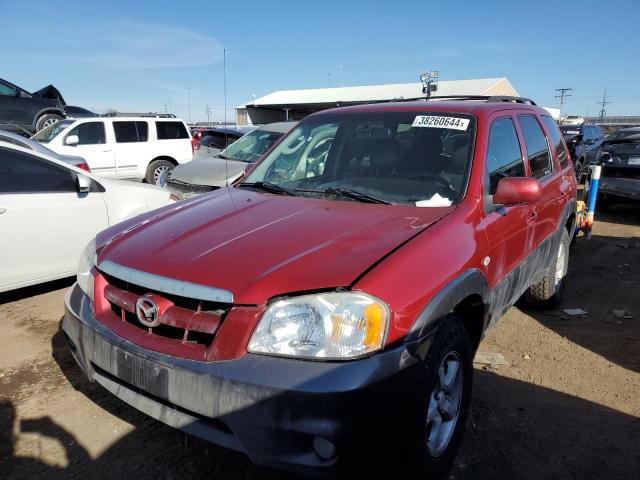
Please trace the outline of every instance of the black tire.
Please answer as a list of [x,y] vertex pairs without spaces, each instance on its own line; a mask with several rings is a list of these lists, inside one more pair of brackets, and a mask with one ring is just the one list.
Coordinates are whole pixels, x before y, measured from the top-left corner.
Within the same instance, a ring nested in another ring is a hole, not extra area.
[[39,117],[36,122],[36,132],[37,132],[50,125],[60,121],[64,118],[57,114],[44,114]]
[[[538,283],[531,285],[525,294],[527,302],[530,306],[544,308],[557,306],[560,302],[564,291],[566,280],[566,276],[568,269],[570,239],[567,230],[562,229],[560,240],[549,263],[546,268],[545,274],[542,280]],[[558,258],[562,250],[564,252],[563,263],[563,273],[560,279],[557,279],[556,273],[558,270]]]
[[150,184],[155,185],[161,173],[166,170],[170,172],[176,167],[171,161],[163,159],[151,161],[148,166],[147,171],[145,177],[145,181]]
[[574,172],[576,179],[578,183],[581,183],[584,177],[585,172],[584,171],[584,159],[578,159],[574,164]]
[[[451,315],[444,319],[436,332],[426,358],[421,364],[416,391],[418,398],[418,407],[416,411],[416,416],[411,423],[417,428],[406,427],[414,435],[407,447],[407,452],[411,452],[407,462],[410,471],[419,471],[418,478],[440,478],[446,475],[450,469],[456,455],[463,433],[469,408],[472,384],[473,368],[473,350],[469,334],[462,321]],[[430,441],[431,428],[428,424],[429,403],[434,399],[440,384],[438,369],[446,358],[453,354],[458,358],[462,377],[460,381],[462,391],[459,402],[458,415],[448,441],[440,454],[434,455]]]

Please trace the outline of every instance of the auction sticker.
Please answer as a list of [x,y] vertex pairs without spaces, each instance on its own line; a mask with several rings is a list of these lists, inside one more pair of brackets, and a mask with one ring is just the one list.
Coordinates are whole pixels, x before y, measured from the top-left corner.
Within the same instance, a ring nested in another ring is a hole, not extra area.
[[419,115],[415,117],[412,127],[442,128],[461,130],[466,131],[470,121],[469,119],[452,117]]

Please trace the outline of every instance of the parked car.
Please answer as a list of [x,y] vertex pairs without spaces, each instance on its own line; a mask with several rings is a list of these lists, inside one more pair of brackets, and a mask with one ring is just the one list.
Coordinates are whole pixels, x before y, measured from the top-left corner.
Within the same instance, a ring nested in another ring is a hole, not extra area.
[[65,102],[59,91],[51,85],[32,93],[5,80],[0,79],[0,130],[31,133],[37,131],[63,119]]
[[603,167],[599,184],[599,198],[596,204],[605,209],[617,203],[624,202],[629,200],[636,201],[640,200],[640,127],[621,129],[609,135],[602,145],[603,153],[601,159]]
[[128,182],[112,181],[101,179],[55,158],[25,148],[2,144],[0,148],[0,252],[0,292],[6,291],[77,274],[78,257],[86,243],[100,231],[123,220],[171,203],[168,193],[156,187]]
[[166,180],[162,184],[171,191],[172,197],[176,200],[183,200],[192,196],[214,190],[233,182],[242,175],[249,165],[255,162],[287,132],[298,122],[280,122],[261,127],[245,135],[214,156],[207,158],[195,156],[193,161],[188,164],[182,165],[173,170]]
[[42,144],[34,140],[29,139],[15,133],[3,131],[0,130],[0,145],[10,146],[11,145],[18,146],[51,157],[69,164],[86,171],[90,173],[90,169],[85,159],[79,156],[65,155],[60,155],[52,151]]
[[564,118],[563,118],[561,123],[564,125],[580,125],[584,123],[584,119],[582,116],[578,115],[569,115]]
[[598,162],[601,153],[600,150],[601,145],[604,140],[604,133],[599,126],[590,124],[569,125],[563,125],[559,127],[566,141],[574,166],[576,177],[579,182],[583,179],[588,170],[588,167]]
[[[107,229],[89,244],[81,260],[77,283],[67,295],[63,328],[74,356],[88,377],[138,409],[174,427],[247,454],[255,463],[307,472],[332,472],[350,465],[359,469],[355,478],[381,469],[372,452],[391,458],[395,468],[411,468],[412,475],[443,474],[454,459],[469,408],[474,353],[482,336],[523,294],[543,306],[559,301],[563,292],[576,213],[576,183],[566,146],[550,114],[525,99],[499,97],[480,100],[402,102],[341,108],[313,114],[300,122],[237,184]],[[314,154],[326,142],[328,152],[321,162]]]
[[57,153],[64,155],[79,155],[86,159],[92,172],[103,177],[112,177],[144,180],[149,183],[155,183],[163,172],[172,170],[176,165],[192,160],[191,138],[188,129],[182,120],[174,118],[136,117],[114,117],[67,119],[46,128],[32,137]]
[[214,157],[245,134],[237,130],[222,128],[217,128],[215,129],[208,129],[200,132],[198,141],[195,146],[194,155],[195,158],[208,157]]

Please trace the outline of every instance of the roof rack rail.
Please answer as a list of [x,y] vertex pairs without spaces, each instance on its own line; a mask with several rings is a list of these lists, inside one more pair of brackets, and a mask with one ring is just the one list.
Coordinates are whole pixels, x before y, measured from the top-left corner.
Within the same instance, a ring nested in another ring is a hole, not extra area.
[[105,117],[142,117],[165,118],[176,118],[175,114],[163,113],[155,113],[151,112],[145,113],[136,113],[114,112],[109,112],[100,116]]
[[447,99],[456,100],[483,100],[489,103],[497,103],[502,102],[515,103],[528,104],[536,106],[536,103],[532,100],[524,97],[512,96],[496,96],[474,95],[448,95],[444,96],[432,96],[425,100],[443,100]]
[[492,96],[487,99],[487,102],[504,102],[528,104],[535,106],[538,105],[534,101],[528,98],[515,96]]

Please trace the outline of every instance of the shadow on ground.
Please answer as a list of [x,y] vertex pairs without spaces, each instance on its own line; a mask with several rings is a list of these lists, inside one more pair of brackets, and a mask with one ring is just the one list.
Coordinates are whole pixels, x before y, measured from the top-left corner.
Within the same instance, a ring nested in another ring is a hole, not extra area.
[[[640,350],[638,346],[640,339],[640,237],[633,238],[602,236],[593,236],[589,241],[581,236],[570,250],[570,265],[562,305],[556,309],[544,311],[525,308],[526,313],[567,339],[591,351],[628,370],[640,372]],[[566,308],[580,308],[588,313],[583,316],[571,316],[562,312]]]
[[[456,480],[467,479],[525,478],[530,479],[597,479],[601,478],[640,479],[640,420],[587,401],[528,383],[505,378],[490,372],[476,370],[474,385],[474,398],[465,436],[451,475]],[[71,384],[104,409],[135,426],[135,430],[119,440],[97,458],[91,458],[72,435],[46,417],[36,420],[16,421],[14,404],[0,401],[0,456],[4,478],[83,478],[89,476],[96,478],[133,478],[143,479],[204,477],[220,479],[283,478],[280,474],[253,467],[245,456],[212,445],[174,430],[140,413],[85,378],[68,351],[62,333],[58,331],[53,340],[54,358]],[[53,467],[38,460],[14,455],[14,446],[18,432],[35,432],[59,440],[67,451],[68,465],[64,468]],[[393,458],[383,458],[382,462],[394,462]]]

